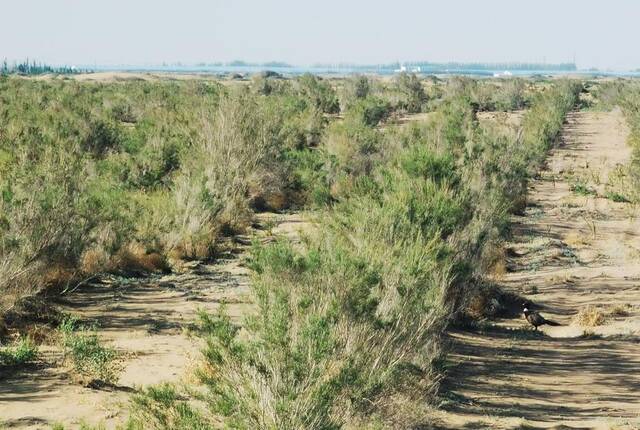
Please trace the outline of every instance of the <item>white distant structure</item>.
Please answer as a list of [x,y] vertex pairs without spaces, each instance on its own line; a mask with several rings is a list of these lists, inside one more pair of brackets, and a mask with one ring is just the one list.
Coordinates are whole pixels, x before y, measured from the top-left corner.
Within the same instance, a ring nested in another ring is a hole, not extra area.
[[406,72],[407,69],[405,65],[404,64],[400,64],[400,68],[394,70],[394,73],[401,73]]
[[[407,68],[404,64],[400,64],[400,68],[394,70],[394,73],[403,73],[407,72]],[[411,73],[420,73],[421,71],[421,67],[419,66],[416,67],[411,69]]]
[[510,77],[513,75],[512,72],[508,71],[505,71],[501,73],[499,72],[493,74],[494,77]]

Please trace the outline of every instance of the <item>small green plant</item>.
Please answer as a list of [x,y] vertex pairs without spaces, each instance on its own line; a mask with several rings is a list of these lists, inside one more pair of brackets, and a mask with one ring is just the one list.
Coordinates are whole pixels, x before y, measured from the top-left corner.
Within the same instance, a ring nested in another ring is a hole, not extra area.
[[60,325],[59,329],[66,359],[70,361],[75,371],[84,377],[95,379],[107,383],[116,383],[118,371],[116,360],[118,355],[114,349],[103,346],[99,339],[95,328],[81,326],[76,317],[66,317]]
[[576,183],[570,186],[570,190],[575,193],[579,195],[588,196],[593,196],[597,194],[595,190],[589,187],[584,183],[580,182],[576,182]]
[[0,348],[0,367],[5,366],[17,366],[25,364],[32,361],[37,357],[38,349],[30,337],[23,337],[15,343],[15,345],[8,347]]
[[186,401],[177,391],[173,385],[167,383],[147,388],[132,397],[132,417],[127,425],[126,430],[133,430],[147,428],[170,430],[209,430],[215,428],[194,409]]
[[607,192],[605,195],[606,198],[618,203],[629,203],[630,201],[628,198],[621,194],[616,192]]

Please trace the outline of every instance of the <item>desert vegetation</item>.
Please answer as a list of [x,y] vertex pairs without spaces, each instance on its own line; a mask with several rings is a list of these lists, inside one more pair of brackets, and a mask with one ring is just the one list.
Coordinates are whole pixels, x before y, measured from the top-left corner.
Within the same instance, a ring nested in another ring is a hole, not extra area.
[[[500,257],[499,248],[509,233],[509,215],[525,210],[528,183],[555,142],[567,113],[577,104],[581,82],[559,79],[538,86],[522,80],[424,80],[404,73],[389,82],[358,76],[337,82],[308,74],[294,79],[258,76],[245,85],[225,86],[216,81],[152,82],[127,81],[104,83],[0,77],[0,313],[10,313],[24,298],[43,292],[70,294],[86,280],[107,272],[138,276],[155,271],[171,271],[189,259],[211,259],[227,245],[223,238],[246,231],[256,211],[309,210],[315,223],[299,247],[282,238],[268,244],[254,243],[249,260],[255,309],[239,326],[222,310],[217,314],[202,314],[196,331],[206,345],[197,377],[207,391],[185,390],[207,408],[195,408],[175,386],[149,387],[134,396],[131,428],[253,428],[276,429],[398,428],[427,422],[427,400],[438,390],[444,355],[440,336],[451,322],[460,319],[483,292],[484,277]],[[100,344],[94,331],[67,318],[61,325],[60,336],[66,356],[77,373],[108,381],[114,380],[115,352]],[[520,130],[487,127],[478,122],[479,110],[524,110]],[[399,127],[384,126],[394,115],[429,111],[429,119]],[[31,357],[32,345],[24,341],[0,357]]]
[[326,88],[309,76],[298,86],[267,97],[245,88],[230,91],[213,82],[161,83],[126,82],[105,84],[31,80],[0,77],[2,131],[0,135],[0,244],[2,311],[6,311],[16,300],[47,286],[67,288],[85,278],[104,271],[141,271],[168,270],[172,260],[187,258],[207,258],[215,253],[218,238],[243,229],[249,222],[251,209],[284,209],[304,199],[294,160],[316,143],[325,122],[322,109],[336,109],[319,88]]
[[[624,87],[625,91],[618,100],[620,100],[620,104],[625,114],[630,130],[629,144],[632,146],[634,152],[629,169],[630,185],[625,187],[630,199],[637,203],[640,202],[640,107],[640,87],[636,82],[629,83]],[[613,191],[613,197],[617,197],[618,200],[627,199],[625,195]]]
[[[213,416],[202,415],[205,424],[221,419],[231,428],[285,428],[396,427],[424,419],[424,400],[438,388],[438,364],[442,357],[438,338],[445,327],[465,307],[494,256],[492,252],[507,232],[508,213],[520,210],[526,189],[525,185],[555,140],[566,114],[576,102],[579,85],[569,81],[557,83],[534,97],[520,135],[496,136],[478,125],[470,98],[461,96],[444,101],[432,121],[380,134],[371,129],[372,124],[348,118],[327,130],[326,145],[318,154],[334,161],[327,174],[316,177],[329,192],[328,204],[317,209],[319,234],[310,233],[303,251],[282,240],[266,246],[256,244],[252,253],[253,289],[257,312],[247,318],[242,331],[224,314],[202,315],[199,331],[207,343],[200,379],[210,389],[205,399]],[[193,419],[194,410],[183,416],[186,404],[174,395],[170,424],[158,419],[157,428],[181,428]],[[340,152],[340,144],[333,141],[335,133],[348,133],[344,141],[356,146],[364,136],[370,165],[359,169],[362,151]],[[159,409],[152,393],[140,405],[150,414]]]
[[630,131],[628,142],[633,151],[633,155],[628,165],[622,166],[609,178],[611,183],[605,197],[615,202],[632,202],[636,205],[640,200],[640,144],[640,87],[635,80],[623,79],[616,79],[593,85],[594,100],[592,108],[602,110],[610,110],[616,108],[622,109]]

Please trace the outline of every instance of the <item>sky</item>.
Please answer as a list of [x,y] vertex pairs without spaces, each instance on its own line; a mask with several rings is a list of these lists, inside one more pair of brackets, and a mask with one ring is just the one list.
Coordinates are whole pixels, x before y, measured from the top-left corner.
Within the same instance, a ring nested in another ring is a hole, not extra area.
[[283,61],[298,65],[346,63],[372,64],[398,61],[523,62],[564,62],[576,60],[578,67],[623,70],[640,68],[640,0],[534,0],[440,0],[436,1],[400,0],[174,0],[4,0],[0,8],[0,59],[19,60],[29,58],[57,65],[145,65],[180,62],[187,64],[239,60],[252,62]]

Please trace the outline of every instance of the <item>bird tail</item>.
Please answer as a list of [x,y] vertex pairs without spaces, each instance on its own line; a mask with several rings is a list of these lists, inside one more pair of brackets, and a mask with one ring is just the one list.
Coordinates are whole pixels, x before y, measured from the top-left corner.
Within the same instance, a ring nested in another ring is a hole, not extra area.
[[551,320],[545,320],[546,324],[552,326],[560,326],[563,325],[559,323]]

